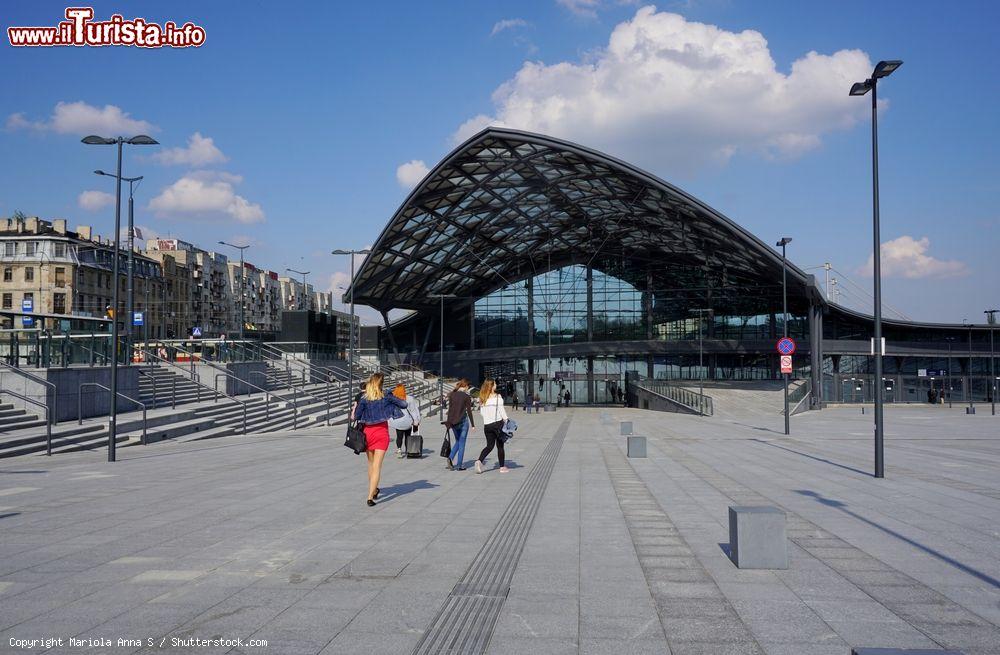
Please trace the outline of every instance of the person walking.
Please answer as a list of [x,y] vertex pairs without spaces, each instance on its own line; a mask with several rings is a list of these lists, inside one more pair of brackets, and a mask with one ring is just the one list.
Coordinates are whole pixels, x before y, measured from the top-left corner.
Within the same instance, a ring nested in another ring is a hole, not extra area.
[[512,406],[513,407],[516,412],[518,408],[519,399],[516,391],[514,391],[511,398]]
[[569,390],[570,389],[566,389],[564,393],[564,403],[566,407],[570,407],[571,398],[571,394]]
[[505,473],[509,471],[505,464],[504,444],[502,430],[505,422],[508,418],[502,398],[495,390],[494,380],[488,379],[483,382],[479,392],[480,406],[480,412],[483,418],[483,424],[484,434],[487,440],[487,444],[483,449],[475,463],[475,470],[477,474],[482,474],[486,456],[496,447],[500,473]]
[[536,414],[540,412],[541,408],[541,400],[539,394],[535,393],[533,397],[533,404]]
[[469,391],[470,382],[462,377],[447,397],[448,406],[445,424],[446,429],[451,430],[454,436],[454,442],[445,467],[449,470],[466,470],[463,465],[466,440],[469,430],[475,430],[472,408],[472,401]]
[[395,430],[396,438],[396,452],[397,458],[406,458],[404,449],[414,429],[419,429],[420,418],[418,402],[407,395],[404,384],[397,384],[392,393],[396,397],[404,401],[406,406],[401,417],[389,419],[389,427]]
[[369,484],[367,506],[374,506],[380,492],[378,485],[385,454],[389,446],[388,420],[401,416],[406,405],[405,401],[391,394],[386,395],[383,390],[384,377],[382,373],[374,373],[365,384],[364,392],[361,396],[355,409],[354,418],[363,424],[366,441],[366,453],[368,461],[368,474]]

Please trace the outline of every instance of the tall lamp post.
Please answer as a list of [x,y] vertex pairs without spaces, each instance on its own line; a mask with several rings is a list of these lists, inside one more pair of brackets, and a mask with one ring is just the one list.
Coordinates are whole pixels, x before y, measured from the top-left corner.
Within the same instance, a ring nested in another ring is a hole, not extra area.
[[[134,189],[143,178],[143,176],[125,177],[120,179],[129,183],[128,220],[128,234],[127,287],[125,327],[125,350],[129,355],[127,365],[131,365],[131,359],[133,335],[134,287]],[[117,176],[100,170],[95,170],[94,174],[116,178]]]
[[[948,344],[947,374],[948,380],[948,405],[950,410],[952,407],[952,402],[953,384],[951,368],[952,348],[952,344],[955,340],[955,337],[951,336],[947,336],[943,338]],[[944,387],[942,384],[942,394],[944,391]]]
[[443,349],[444,331],[444,302],[446,298],[456,298],[457,296],[453,294],[430,294],[429,297],[440,299],[440,330],[439,355],[440,359],[439,364],[438,380],[439,386],[439,398],[440,402],[439,409],[439,420],[443,420],[444,397],[443,388],[443,369],[444,353]]
[[241,347],[246,348],[245,344],[243,344],[244,338],[245,314],[245,280],[244,251],[251,246],[248,245],[240,246],[223,241],[218,241],[219,244],[231,247],[239,250],[240,254],[240,289],[239,338],[241,342]]
[[704,376],[703,353],[703,324],[705,315],[711,315],[713,310],[710,308],[699,308],[690,310],[691,312],[699,314],[699,411],[700,415],[704,415]]
[[888,76],[903,64],[901,60],[885,60],[878,63],[869,79],[852,85],[850,92],[850,96],[862,96],[871,91],[872,109],[872,159],[873,191],[873,266],[874,288],[874,335],[873,348],[875,368],[874,408],[875,434],[875,478],[884,478],[883,392],[882,375],[882,349],[880,238],[878,164],[877,111],[877,80]]
[[349,384],[347,398],[347,403],[349,413],[354,392],[353,369],[354,360],[353,356],[355,341],[355,315],[354,292],[355,256],[360,254],[365,255],[370,254],[370,249],[350,250],[339,249],[331,251],[332,255],[346,255],[350,257],[351,268],[350,287],[350,330],[348,348]]
[[[775,245],[781,247],[782,255],[782,281],[783,303],[783,337],[788,337],[788,319],[787,296],[787,270],[786,247],[793,239],[789,237],[783,237]],[[788,393],[789,373],[783,373],[784,393],[784,434],[789,436],[790,432],[789,402]]]
[[997,378],[995,370],[994,330],[994,326],[996,322],[996,315],[1000,310],[996,309],[983,310],[987,317],[987,321],[989,326],[990,342],[990,376],[989,385],[991,405],[991,414],[996,415],[995,409],[997,390]]
[[146,135],[138,135],[130,138],[120,137],[110,138],[91,135],[82,139],[82,143],[89,145],[117,145],[116,201],[114,235],[113,286],[113,295],[112,306],[115,314],[112,323],[112,357],[110,390],[108,462],[116,461],[116,450],[117,378],[118,356],[118,335],[119,259],[121,211],[121,194],[123,145],[158,145],[157,141]]
[[306,276],[311,272],[304,272],[289,268],[285,268],[287,272],[295,273],[301,275],[302,275],[302,289],[303,309],[308,309],[308,304],[306,300]]

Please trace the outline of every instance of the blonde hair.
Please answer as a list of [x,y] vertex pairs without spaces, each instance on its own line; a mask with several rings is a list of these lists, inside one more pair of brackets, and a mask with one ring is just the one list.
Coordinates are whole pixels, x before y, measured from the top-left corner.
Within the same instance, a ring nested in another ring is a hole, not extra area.
[[481,403],[485,403],[494,393],[496,387],[494,379],[486,379],[483,383],[479,391],[479,398]]
[[380,400],[384,398],[383,385],[383,381],[384,377],[382,373],[374,373],[368,380],[365,385],[365,396],[366,400],[371,401]]
[[392,392],[393,395],[402,400],[406,400],[406,395],[405,386],[400,383],[395,386]]

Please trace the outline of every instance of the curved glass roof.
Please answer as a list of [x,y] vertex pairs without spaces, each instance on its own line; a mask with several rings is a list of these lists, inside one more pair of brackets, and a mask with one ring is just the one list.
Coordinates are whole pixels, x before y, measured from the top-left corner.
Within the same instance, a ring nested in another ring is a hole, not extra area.
[[[568,264],[586,264],[624,279],[640,289],[667,289],[687,307],[705,306],[706,298],[781,298],[781,257],[770,247],[716,211],[677,188],[629,164],[575,144],[537,134],[489,127],[455,149],[426,176],[397,210],[352,282],[356,302],[379,309],[436,307],[435,294],[452,294],[461,298],[477,298],[503,286]],[[814,288],[811,277],[789,263],[789,296],[801,297]]]

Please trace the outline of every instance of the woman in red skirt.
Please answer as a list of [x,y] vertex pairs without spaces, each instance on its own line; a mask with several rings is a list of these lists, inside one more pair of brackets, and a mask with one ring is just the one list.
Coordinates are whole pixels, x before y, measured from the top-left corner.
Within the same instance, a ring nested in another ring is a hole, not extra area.
[[363,424],[366,438],[366,452],[368,460],[368,474],[369,484],[367,506],[374,506],[380,492],[378,485],[385,454],[389,446],[388,419],[402,417],[402,409],[407,405],[404,401],[391,394],[384,394],[383,383],[384,376],[380,373],[374,373],[365,384],[365,390],[355,409],[354,418]]

